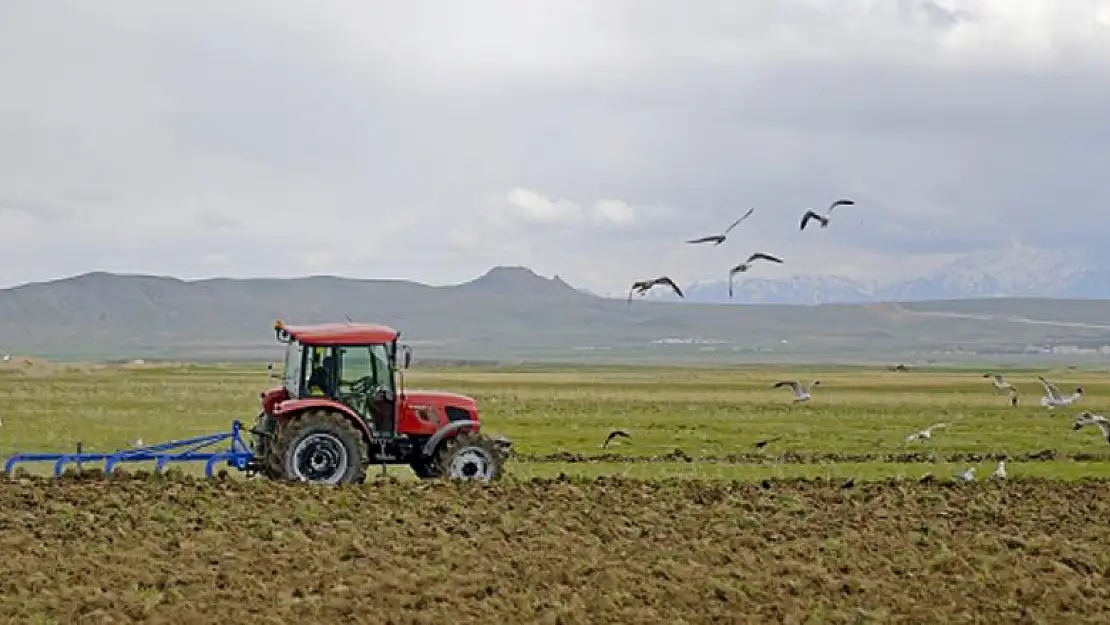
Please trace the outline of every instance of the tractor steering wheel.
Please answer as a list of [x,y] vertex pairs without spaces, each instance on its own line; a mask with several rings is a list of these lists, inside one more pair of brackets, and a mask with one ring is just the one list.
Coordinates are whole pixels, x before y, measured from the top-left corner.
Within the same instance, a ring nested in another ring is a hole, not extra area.
[[371,395],[373,390],[378,386],[374,382],[372,376],[364,376],[351,383],[350,388],[353,393],[363,395]]

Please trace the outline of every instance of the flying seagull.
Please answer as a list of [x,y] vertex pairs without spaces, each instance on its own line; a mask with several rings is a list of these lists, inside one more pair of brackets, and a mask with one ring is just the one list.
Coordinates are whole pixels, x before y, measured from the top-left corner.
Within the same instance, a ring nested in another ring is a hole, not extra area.
[[1078,430],[1088,425],[1096,425],[1100,430],[1105,440],[1110,444],[1110,423],[1104,416],[1093,414],[1087,410],[1078,415],[1072,426],[1072,430]]
[[632,299],[633,294],[638,294],[643,295],[657,285],[664,285],[668,286],[680,297],[684,297],[684,295],[676,283],[670,278],[666,276],[662,276],[651,280],[644,280],[634,282],[630,290],[628,300],[629,305]]
[[764,260],[780,264],[784,262],[777,257],[759,252],[751,254],[746,261],[737,265],[730,270],[729,275],[729,297],[733,297],[733,279],[735,274],[745,272],[749,270],[753,262],[757,260]]
[[611,431],[603,444],[603,448],[607,448],[610,443],[614,438],[619,437],[630,438],[629,433],[623,430],[617,429]]
[[1007,382],[1002,374],[992,374],[988,373],[981,376],[984,378],[993,378],[991,383],[997,391],[1010,391],[1014,390],[1013,385]]
[[1041,405],[1051,410],[1058,406],[1065,406],[1076,402],[1083,396],[1084,392],[1083,388],[1077,386],[1075,391],[1071,396],[1064,397],[1055,384],[1049,383],[1044,377],[1037,375],[1038,379],[1045,388],[1046,395],[1041,398]]
[[942,429],[948,427],[949,423],[937,423],[904,437],[906,442],[910,442],[922,440],[928,440],[932,438],[932,431],[935,429]]
[[755,447],[762,449],[768,444],[775,441],[780,439],[782,436],[775,436],[767,439],[760,440],[755,443]]
[[810,389],[820,384],[820,380],[814,380],[808,387],[795,380],[778,381],[772,388],[779,388],[785,386],[790,386],[796,402],[803,402],[811,399]]
[[846,199],[840,199],[832,203],[823,215],[818,213],[811,209],[807,210],[801,219],[800,230],[804,230],[810,220],[815,220],[819,222],[821,228],[828,228],[829,220],[834,209],[839,206],[846,206],[855,205],[854,200]]
[[710,242],[714,242],[714,246],[719,245],[725,241],[729,232],[747,218],[754,212],[754,208],[750,208],[744,215],[733,222],[723,233],[704,237],[687,241],[687,243],[696,244]]

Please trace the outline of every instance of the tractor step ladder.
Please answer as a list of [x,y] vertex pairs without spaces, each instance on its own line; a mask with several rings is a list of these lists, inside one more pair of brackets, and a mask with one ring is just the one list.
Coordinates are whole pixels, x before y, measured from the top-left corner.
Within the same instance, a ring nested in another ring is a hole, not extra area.
[[[242,424],[237,420],[232,423],[232,431],[177,440],[159,444],[107,453],[84,453],[79,443],[77,453],[18,453],[8,458],[4,466],[5,473],[10,474],[18,463],[54,462],[54,477],[60,477],[67,463],[76,463],[80,469],[85,462],[105,462],[104,472],[110,474],[118,463],[156,462],[155,471],[161,472],[169,462],[205,462],[205,475],[210,478],[217,462],[226,461],[227,465],[242,471],[247,469],[254,454],[242,439]],[[201,451],[223,441],[230,441],[227,449],[219,451]]]

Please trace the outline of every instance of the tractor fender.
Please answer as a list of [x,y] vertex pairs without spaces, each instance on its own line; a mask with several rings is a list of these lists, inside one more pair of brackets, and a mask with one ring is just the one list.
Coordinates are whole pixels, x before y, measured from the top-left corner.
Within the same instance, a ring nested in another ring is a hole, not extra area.
[[466,420],[464,421],[456,421],[442,427],[434,433],[422,448],[422,454],[427,457],[433,454],[441,441],[446,437],[456,432],[461,429],[470,427],[477,430],[479,426],[479,422],[474,420]]
[[368,443],[373,441],[373,436],[369,427],[363,418],[353,409],[349,406],[340,402],[323,398],[306,398],[304,399],[287,400],[277,404],[272,415],[277,421],[284,421],[299,413],[309,409],[326,408],[342,414],[352,421],[363,434]]

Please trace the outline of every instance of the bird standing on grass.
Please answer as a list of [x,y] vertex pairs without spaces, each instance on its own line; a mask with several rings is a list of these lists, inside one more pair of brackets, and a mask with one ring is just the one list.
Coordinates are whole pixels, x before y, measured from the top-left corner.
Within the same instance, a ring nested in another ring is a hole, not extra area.
[[804,402],[811,400],[811,389],[820,384],[820,380],[813,380],[809,386],[804,385],[795,380],[778,381],[772,388],[778,388],[786,386],[790,387],[794,397],[794,402]]
[[654,279],[638,281],[634,282],[630,290],[628,298],[628,304],[630,305],[633,294],[638,294],[642,296],[656,286],[661,285],[669,286],[680,298],[684,298],[684,294],[675,282],[670,278],[666,276],[662,276]]
[[766,254],[760,252],[756,252],[749,256],[747,260],[731,268],[729,274],[729,297],[733,297],[733,279],[736,274],[746,272],[750,269],[753,262],[757,260],[764,260],[780,264],[784,262],[777,257]]
[[976,467],[970,467],[958,476],[961,481],[968,482],[974,481],[975,477]]
[[995,470],[991,475],[990,478],[1004,479],[1007,475],[1005,466],[1006,460],[1000,460],[998,466]]
[[803,216],[800,225],[800,230],[804,230],[810,221],[814,220],[819,222],[821,228],[827,228],[832,213],[835,208],[839,206],[846,206],[855,205],[855,201],[848,199],[840,199],[832,203],[823,215],[818,213],[811,209],[807,210]]
[[733,222],[723,233],[704,237],[692,240],[688,240],[687,243],[694,244],[713,242],[714,246],[718,246],[726,240],[728,233],[748,217],[754,212],[754,208],[750,208],[744,215]]

